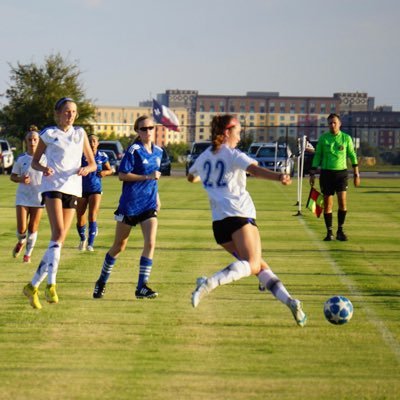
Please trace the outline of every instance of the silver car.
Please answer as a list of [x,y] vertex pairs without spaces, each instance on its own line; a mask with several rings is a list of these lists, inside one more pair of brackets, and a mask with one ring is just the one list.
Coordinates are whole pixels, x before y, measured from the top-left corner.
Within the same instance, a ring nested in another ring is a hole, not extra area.
[[294,164],[293,155],[290,149],[286,144],[272,143],[265,143],[259,147],[255,155],[253,158],[257,160],[260,166],[270,169],[277,172],[288,174],[293,177],[294,173]]
[[3,139],[0,139],[0,173],[6,173],[11,174],[11,172],[14,162],[14,156],[13,151],[15,151],[15,148],[12,148],[7,140]]

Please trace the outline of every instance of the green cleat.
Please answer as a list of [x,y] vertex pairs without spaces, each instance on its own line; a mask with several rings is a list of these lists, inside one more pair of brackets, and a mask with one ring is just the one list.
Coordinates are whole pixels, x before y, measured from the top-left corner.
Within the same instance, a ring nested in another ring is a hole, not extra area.
[[38,289],[37,287],[33,287],[31,283],[28,283],[23,289],[23,293],[29,300],[32,307],[36,309],[41,309],[42,307],[40,303],[38,295],[39,295]]
[[55,303],[55,304],[59,302],[58,296],[56,292],[56,284],[48,284],[46,287],[45,292],[45,296],[48,303]]

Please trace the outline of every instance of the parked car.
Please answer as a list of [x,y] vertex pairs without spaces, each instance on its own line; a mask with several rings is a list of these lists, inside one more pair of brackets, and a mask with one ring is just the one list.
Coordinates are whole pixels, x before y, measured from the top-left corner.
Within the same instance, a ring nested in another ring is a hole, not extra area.
[[117,174],[118,172],[121,161],[121,160],[118,159],[117,156],[113,150],[103,149],[99,151],[101,151],[108,155],[110,165],[113,172],[113,174]]
[[294,165],[295,165],[290,148],[286,144],[270,143],[264,143],[258,150],[256,154],[253,158],[257,160],[260,166],[270,169],[277,172],[289,174],[290,176],[294,176]]
[[170,176],[171,174],[171,159],[168,154],[167,150],[164,148],[162,148],[163,152],[161,161],[160,168],[161,175],[166,176]]
[[0,139],[0,172],[2,173],[6,173],[11,174],[11,172],[14,162],[14,156],[13,151],[15,151],[15,148],[12,148],[9,143],[6,139]]
[[187,156],[185,170],[186,168],[186,175],[188,175],[188,172],[190,168],[193,164],[199,155],[204,151],[210,146],[211,146],[211,142],[209,141],[205,141],[203,142],[197,142],[193,143],[190,151],[189,151]]
[[259,148],[265,144],[267,143],[261,142],[252,142],[247,151],[247,155],[254,158]]
[[110,150],[114,151],[115,155],[116,155],[118,160],[122,160],[122,158],[124,154],[124,149],[120,141],[116,140],[116,141],[103,140],[105,141],[99,141],[99,144],[98,149],[103,151],[104,150]]

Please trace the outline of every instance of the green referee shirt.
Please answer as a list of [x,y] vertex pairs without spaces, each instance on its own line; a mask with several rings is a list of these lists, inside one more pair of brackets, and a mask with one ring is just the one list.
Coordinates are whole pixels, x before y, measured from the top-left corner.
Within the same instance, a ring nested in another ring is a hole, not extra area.
[[325,170],[347,170],[347,158],[350,159],[353,167],[358,165],[357,156],[354,149],[352,138],[347,134],[341,131],[336,134],[329,132],[322,134],[318,141],[312,164],[312,169],[320,167]]

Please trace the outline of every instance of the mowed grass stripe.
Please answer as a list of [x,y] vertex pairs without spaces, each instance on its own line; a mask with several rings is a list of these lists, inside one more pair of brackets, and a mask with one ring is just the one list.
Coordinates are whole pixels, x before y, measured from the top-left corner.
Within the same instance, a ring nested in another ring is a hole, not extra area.
[[[349,199],[351,203],[347,229],[351,240],[346,243],[334,243],[327,249],[317,247],[324,234],[323,222],[303,209],[303,217],[295,217],[296,186],[284,187],[274,182],[249,179],[249,189],[257,205],[257,220],[263,240],[265,257],[293,294],[302,300],[310,322],[303,330],[297,327],[288,309],[269,294],[258,292],[257,278],[251,277],[217,289],[202,301],[198,309],[191,308],[190,297],[197,276],[210,274],[230,263],[233,259],[214,243],[208,201],[201,185],[189,185],[182,176],[160,179],[162,208],[159,218],[159,231],[151,284],[161,294],[155,301],[138,301],[134,297],[142,240],[139,229],[133,229],[126,252],[121,255],[111,277],[104,300],[96,301],[91,298],[94,282],[98,276],[105,253],[112,243],[115,227],[113,212],[117,205],[121,183],[114,177],[105,179],[103,203],[99,218],[100,231],[94,253],[77,252],[78,238],[73,226],[64,248],[58,277],[60,302],[56,307],[44,303],[40,313],[32,309],[20,291],[34,271],[49,239],[49,225],[44,215],[32,265],[24,265],[10,256],[15,240],[14,195],[16,187],[7,177],[0,177],[1,194],[0,201],[0,256],[3,261],[0,276],[0,397],[6,399],[51,399],[56,395],[68,399],[203,399],[396,399],[399,391],[399,362],[364,310],[365,305],[373,311],[398,341],[400,333],[399,316],[398,230],[397,203],[376,201],[382,197],[376,191],[396,198],[400,183],[392,180],[364,180],[362,190],[350,190]],[[352,297],[346,285],[330,265],[324,254],[328,254],[362,293],[363,299],[351,298],[356,308],[353,320],[345,326],[335,327],[326,322],[322,312],[323,302],[333,294],[342,293]],[[378,229],[365,229],[369,221],[382,222]],[[315,234],[315,241],[307,234],[308,229]],[[307,229],[298,220],[307,223]]]

